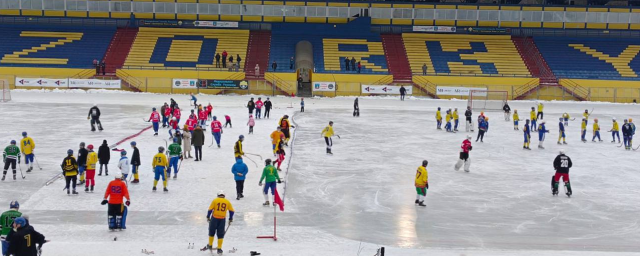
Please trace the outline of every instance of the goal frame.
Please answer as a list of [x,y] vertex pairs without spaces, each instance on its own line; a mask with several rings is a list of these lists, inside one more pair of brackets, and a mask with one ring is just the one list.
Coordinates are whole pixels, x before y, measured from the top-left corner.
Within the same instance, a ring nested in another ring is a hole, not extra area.
[[[492,111],[502,111],[503,106],[508,102],[509,96],[509,92],[505,90],[469,90],[469,93],[467,106],[473,110]],[[489,108],[487,103],[490,103]]]
[[11,101],[10,89],[10,85],[9,84],[6,80],[1,80],[0,78],[0,102],[6,102]]

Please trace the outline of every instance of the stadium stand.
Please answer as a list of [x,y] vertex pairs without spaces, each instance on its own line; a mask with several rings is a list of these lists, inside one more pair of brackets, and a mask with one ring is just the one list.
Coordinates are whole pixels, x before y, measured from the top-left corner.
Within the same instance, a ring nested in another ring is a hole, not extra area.
[[426,64],[429,73],[460,75],[493,75],[516,76],[527,76],[531,75],[509,36],[483,35],[449,35],[404,33],[403,38],[412,72],[422,74],[422,66]]
[[[640,50],[640,45],[636,39],[608,38],[570,38],[548,37],[534,37],[535,42],[546,61],[555,75],[560,78],[589,79],[640,80],[639,76],[640,72],[640,58],[637,57]],[[580,66],[575,64],[580,62]]]
[[[235,59],[238,54],[244,60],[246,59],[247,47],[249,36],[249,30],[213,29],[188,29],[166,28],[157,28],[141,27],[127,58],[124,65],[127,68],[150,68],[171,67],[183,69],[208,68],[215,68],[215,54],[225,51]],[[241,67],[245,64],[241,63]]]
[[91,66],[94,59],[101,60],[107,49],[116,28],[90,28],[85,29],[75,28],[41,28],[13,26],[14,27],[2,27],[3,36],[0,39],[0,52],[3,56],[0,60],[0,66],[48,67],[70,68],[77,67],[86,68]]

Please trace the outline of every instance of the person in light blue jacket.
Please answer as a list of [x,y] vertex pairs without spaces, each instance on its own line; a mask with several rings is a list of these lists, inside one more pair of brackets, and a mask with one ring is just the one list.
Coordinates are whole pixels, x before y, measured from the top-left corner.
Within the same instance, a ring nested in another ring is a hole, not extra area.
[[241,158],[238,158],[233,166],[231,171],[234,175],[234,179],[236,183],[237,198],[235,199],[239,200],[244,197],[243,195],[244,183],[246,176],[248,172],[248,168]]

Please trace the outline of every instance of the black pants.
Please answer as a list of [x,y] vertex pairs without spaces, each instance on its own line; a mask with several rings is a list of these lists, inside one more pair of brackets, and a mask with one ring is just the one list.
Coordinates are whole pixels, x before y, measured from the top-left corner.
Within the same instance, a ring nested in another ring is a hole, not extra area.
[[332,139],[329,137],[324,137],[327,147],[328,148],[330,148],[332,145]]
[[225,67],[226,69],[226,61],[223,60],[222,64],[224,69]]
[[220,61],[218,60],[216,60],[216,68],[220,68]]
[[461,160],[465,160],[466,161],[469,157],[469,153],[467,152],[460,152],[460,156],[459,154]]
[[6,173],[10,166],[12,168],[14,175],[16,172],[16,166],[17,160],[15,159],[7,159],[5,160],[4,169],[4,174],[6,174]]
[[403,95],[402,93],[401,96],[400,96],[402,101],[404,101],[405,97],[404,93]]
[[543,112],[537,112],[537,118],[535,119],[539,120],[543,119]]
[[232,129],[232,125],[230,120],[227,120],[224,126],[224,128],[226,128],[228,124]]
[[100,118],[92,118],[91,121],[91,131],[95,131],[95,127],[97,124],[98,130],[103,130],[101,123],[99,119]]
[[103,168],[104,167],[106,175],[107,173],[108,175],[108,164],[102,164],[101,162],[100,167],[99,175],[100,173],[101,175]]
[[238,196],[242,194],[243,194],[244,184],[244,180],[238,180],[234,181],[236,182],[236,191]]
[[479,130],[479,131],[476,141],[477,142],[478,140],[483,141],[483,139],[485,132],[484,130]]
[[249,133],[252,134],[253,132],[253,126],[249,126]]
[[270,108],[266,108],[264,113],[264,117],[269,118]]
[[70,184],[71,184],[74,191],[75,191],[77,182],[77,175],[72,175],[74,176],[65,176],[66,186],[65,188],[68,189],[70,188]]
[[301,107],[301,112],[304,112],[304,106]]
[[111,216],[122,216],[122,204],[108,204],[108,215]]
[[202,146],[194,146],[195,150],[195,154],[196,160],[201,160],[202,158]]
[[252,115],[254,111],[254,108],[249,108],[249,114]]

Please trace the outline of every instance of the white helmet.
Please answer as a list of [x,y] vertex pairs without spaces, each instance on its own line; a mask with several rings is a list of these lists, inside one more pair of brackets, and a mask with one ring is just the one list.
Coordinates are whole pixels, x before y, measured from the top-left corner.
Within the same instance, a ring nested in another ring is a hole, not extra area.
[[224,196],[225,194],[223,190],[219,190],[217,193],[217,196]]
[[565,150],[560,150],[559,153],[560,155],[564,155],[565,154]]
[[614,117],[611,119],[614,121],[616,121],[616,118]]
[[123,174],[119,172],[115,174],[115,179],[122,179],[123,175]]
[[469,135],[466,136],[467,140],[471,140],[473,138]]

